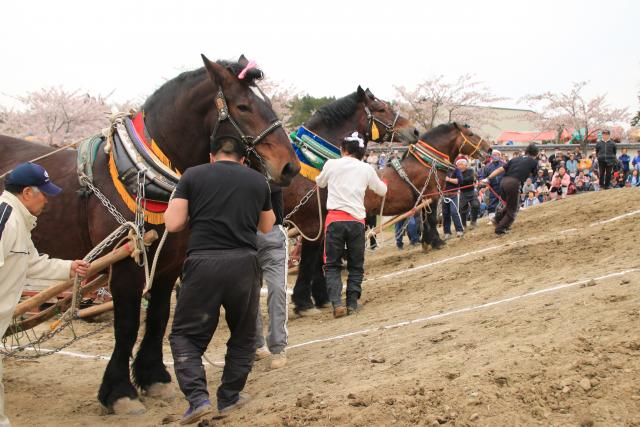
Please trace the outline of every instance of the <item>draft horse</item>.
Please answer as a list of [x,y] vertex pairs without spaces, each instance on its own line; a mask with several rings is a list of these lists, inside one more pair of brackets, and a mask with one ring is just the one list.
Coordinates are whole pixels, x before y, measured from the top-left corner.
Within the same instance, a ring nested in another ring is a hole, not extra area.
[[[145,131],[176,171],[183,172],[189,167],[209,162],[210,139],[215,131],[239,134],[251,152],[249,158],[252,166],[282,186],[287,186],[299,171],[300,165],[288,138],[269,101],[256,86],[256,81],[262,77],[262,70],[247,68],[248,61],[242,55],[237,62],[223,61],[211,62],[203,55],[204,68],[183,73],[163,85],[150,96],[143,105]],[[170,296],[185,254],[188,234],[184,233],[170,234],[160,256],[147,310],[144,335],[130,370],[129,360],[138,335],[144,272],[130,258],[113,265],[111,288],[114,304],[114,323],[115,345],[98,393],[98,398],[103,406],[117,413],[138,414],[146,410],[138,398],[138,389],[150,396],[164,397],[173,389],[169,385],[171,378],[163,362],[162,343],[169,316]],[[80,186],[76,169],[77,151],[69,149],[54,154],[40,162],[50,173],[52,180],[65,191],[52,201],[39,219],[33,238],[38,249],[58,258],[73,259],[82,258],[90,249],[113,231],[119,225],[94,194],[79,195]],[[109,158],[101,144],[93,165],[93,183],[128,220],[133,220],[134,214],[123,201],[110,172]],[[0,171],[7,171],[16,165],[52,151],[49,147],[0,135]],[[146,229],[156,229],[162,234],[163,224],[152,224],[146,221]],[[151,260],[157,248],[155,244],[148,249]]]
[[[359,85],[355,92],[320,108],[303,126],[339,148],[342,138],[355,130],[365,136],[367,140],[379,143],[395,141],[405,144],[416,142],[419,134],[418,130],[408,120],[393,109],[390,104],[378,98],[368,89],[362,89]],[[311,299],[312,294],[316,304],[320,305],[327,300],[326,285],[322,271],[322,256],[323,240],[321,234],[317,241],[303,239],[299,272],[294,289],[293,300],[297,312],[313,306]],[[317,197],[311,197],[306,204],[301,207],[290,218],[305,236],[312,238],[322,232],[322,219],[326,213],[326,190],[321,190],[321,206],[318,207]],[[296,207],[302,198],[315,186],[315,182],[309,178],[298,174],[284,191],[284,214],[290,214]]]

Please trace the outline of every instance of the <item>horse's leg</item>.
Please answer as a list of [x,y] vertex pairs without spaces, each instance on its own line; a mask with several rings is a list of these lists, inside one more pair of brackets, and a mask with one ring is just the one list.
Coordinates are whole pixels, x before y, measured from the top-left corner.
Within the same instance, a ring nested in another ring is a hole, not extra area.
[[434,200],[430,205],[430,209],[427,215],[427,220],[429,227],[430,241],[432,248],[436,249],[440,249],[446,244],[440,237],[437,228],[437,214],[438,200]]
[[173,273],[155,277],[150,295],[145,324],[145,333],[132,366],[133,379],[136,385],[146,392],[148,396],[171,400],[175,395],[175,391],[170,384],[171,377],[163,362],[163,350],[162,345],[170,312],[170,301],[172,289],[177,278],[177,273]]
[[421,241],[423,252],[427,252],[432,242],[432,236],[428,219],[428,214],[427,210],[423,208],[421,216]]
[[99,400],[107,410],[120,414],[137,415],[145,412],[145,407],[138,399],[138,394],[130,379],[129,362],[138,333],[142,285],[144,280],[142,270],[131,261],[127,259],[113,266],[111,285],[111,291],[114,303],[114,324],[115,344],[113,352],[104,374],[98,396]]
[[311,300],[311,286],[315,268],[316,258],[314,258],[314,243],[303,239],[301,243],[302,245],[299,267],[299,271],[293,291],[292,300],[295,306],[294,310],[297,314],[308,309],[313,307],[313,303]]

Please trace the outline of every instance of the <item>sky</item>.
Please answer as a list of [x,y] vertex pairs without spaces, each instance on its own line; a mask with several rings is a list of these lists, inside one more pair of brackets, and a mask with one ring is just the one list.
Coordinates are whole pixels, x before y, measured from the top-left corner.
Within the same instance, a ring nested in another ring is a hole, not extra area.
[[498,96],[509,98],[493,105],[518,108],[521,96],[547,91],[567,91],[573,82],[588,81],[587,96],[605,94],[612,107],[629,107],[630,113],[638,110],[640,86],[640,25],[640,2],[635,0],[579,1],[421,1],[417,0],[317,1],[163,1],[107,1],[23,0],[3,3],[0,32],[0,105],[12,105],[14,96],[51,86],[111,96],[111,101],[142,100],[165,81],[184,71],[202,66],[200,52],[212,59],[236,59],[241,53],[257,62],[269,78],[314,96],[345,96],[362,84],[383,100],[395,98],[394,86],[414,87],[420,81],[440,74],[451,80],[470,72]]

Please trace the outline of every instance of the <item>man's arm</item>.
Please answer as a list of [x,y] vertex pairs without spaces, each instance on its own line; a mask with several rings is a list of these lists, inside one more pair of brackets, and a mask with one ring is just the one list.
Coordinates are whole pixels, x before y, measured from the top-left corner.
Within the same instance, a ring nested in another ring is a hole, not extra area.
[[328,171],[331,167],[331,160],[328,160],[325,164],[321,172],[316,178],[316,182],[317,186],[321,188],[325,188],[327,186],[328,182],[328,176],[329,172]]
[[505,170],[504,166],[501,166],[494,170],[485,180],[488,181],[501,174],[505,172]]
[[259,232],[265,233],[269,233],[272,229],[276,219],[275,215],[272,209],[267,211],[261,211],[259,217],[259,221],[257,227]]
[[373,168],[369,168],[371,169],[368,183],[368,187],[378,195],[382,197],[386,195],[388,189],[385,183],[377,174]]
[[168,232],[178,232],[184,229],[188,221],[188,200],[181,198],[175,198],[169,201],[167,210],[164,213],[165,226]]

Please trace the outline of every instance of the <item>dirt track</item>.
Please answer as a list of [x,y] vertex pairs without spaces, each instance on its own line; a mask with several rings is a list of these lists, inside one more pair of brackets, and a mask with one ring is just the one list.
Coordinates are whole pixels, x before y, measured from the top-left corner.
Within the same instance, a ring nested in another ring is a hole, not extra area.
[[[640,258],[637,245],[640,228],[640,190],[626,189],[577,196],[521,211],[511,233],[497,239],[484,219],[481,226],[439,251],[423,254],[418,248],[398,252],[388,238],[383,248],[367,255],[367,276],[363,296],[364,308],[357,315],[333,321],[328,310],[321,318],[289,319],[290,346],[287,368],[269,372],[267,362],[257,362],[246,389],[255,399],[228,419],[212,421],[212,425],[482,425],[640,425],[640,295]],[[106,361],[56,355],[33,362],[5,360],[6,410],[15,426],[58,425],[72,426],[117,425],[153,426],[179,416],[186,407],[183,398],[168,403],[146,398],[147,414],[136,417],[103,416],[95,397]],[[70,352],[109,356],[112,344],[110,331],[72,345]],[[213,360],[222,360],[227,330],[218,330],[207,355]],[[220,375],[220,368],[208,367],[210,393],[214,394]],[[606,223],[599,222],[630,212],[635,213]],[[81,327],[89,331],[97,325],[87,324]],[[164,358],[171,360],[167,344]]]

